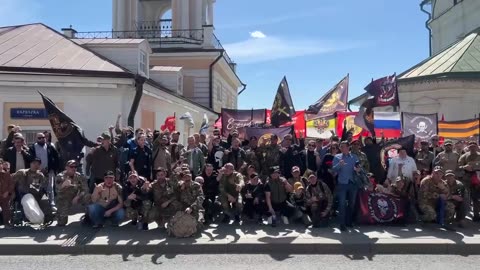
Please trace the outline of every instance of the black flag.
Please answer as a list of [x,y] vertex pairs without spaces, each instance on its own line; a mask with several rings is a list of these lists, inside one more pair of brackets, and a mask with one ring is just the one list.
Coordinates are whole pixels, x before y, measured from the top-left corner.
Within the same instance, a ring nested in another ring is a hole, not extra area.
[[273,127],[278,127],[288,122],[292,122],[292,117],[296,114],[293,104],[289,90],[288,84],[285,76],[281,82],[278,88],[272,108],[271,113],[271,123]]
[[95,143],[88,140],[84,135],[82,130],[75,122],[56,106],[54,102],[40,92],[39,93],[42,97],[43,101],[53,132],[58,140],[60,148],[59,150],[63,164],[64,164],[69,160],[75,160],[79,161],[82,157],[80,155],[84,146],[95,147]]

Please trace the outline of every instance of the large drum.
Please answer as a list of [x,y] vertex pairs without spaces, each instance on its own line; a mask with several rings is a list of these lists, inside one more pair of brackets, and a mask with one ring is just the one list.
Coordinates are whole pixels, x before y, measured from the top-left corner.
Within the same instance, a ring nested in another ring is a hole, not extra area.
[[172,217],[168,223],[167,227],[167,231],[170,236],[181,238],[185,238],[193,236],[197,231],[197,226],[198,226],[196,218],[190,214],[183,212],[179,211]]

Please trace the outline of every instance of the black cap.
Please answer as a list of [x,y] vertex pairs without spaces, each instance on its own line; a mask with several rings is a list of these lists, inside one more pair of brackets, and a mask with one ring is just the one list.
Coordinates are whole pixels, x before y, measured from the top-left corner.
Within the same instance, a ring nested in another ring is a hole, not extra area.
[[104,177],[115,177],[115,176],[114,172],[109,170],[110,171],[106,171],[104,175]]
[[42,162],[40,158],[36,157],[37,158],[34,158],[32,162],[37,162],[42,163]]

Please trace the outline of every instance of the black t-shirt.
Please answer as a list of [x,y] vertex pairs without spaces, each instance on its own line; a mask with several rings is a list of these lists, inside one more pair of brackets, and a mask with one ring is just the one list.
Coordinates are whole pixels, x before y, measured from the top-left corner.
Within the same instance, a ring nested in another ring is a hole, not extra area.
[[219,193],[219,183],[217,180],[217,174],[214,172],[211,176],[207,176],[204,172],[202,175],[202,176],[204,179],[203,190],[206,198],[207,197],[214,197],[218,195]]
[[[242,191],[242,194],[245,202],[250,200],[252,201],[256,198],[258,198],[260,202],[266,201],[265,200],[265,185],[259,182],[257,185],[252,185],[254,184],[248,183],[246,184]],[[247,198],[244,196],[248,193],[252,194],[252,198]]]
[[214,169],[217,170],[222,167],[223,167],[223,159],[225,148],[224,148],[221,146],[213,146],[208,156],[207,162],[213,165]]

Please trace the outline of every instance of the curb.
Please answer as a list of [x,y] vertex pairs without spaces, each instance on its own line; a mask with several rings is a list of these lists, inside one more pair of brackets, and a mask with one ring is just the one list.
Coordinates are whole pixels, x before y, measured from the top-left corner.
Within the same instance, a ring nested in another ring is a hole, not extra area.
[[0,255],[98,255],[149,254],[326,254],[330,255],[341,254],[409,254],[460,255],[476,255],[480,254],[480,244],[448,243],[372,243],[259,243],[192,244],[188,243],[168,244],[164,243],[154,245],[141,244],[125,245],[100,245],[102,244],[70,246],[33,244],[21,245],[0,245]]

